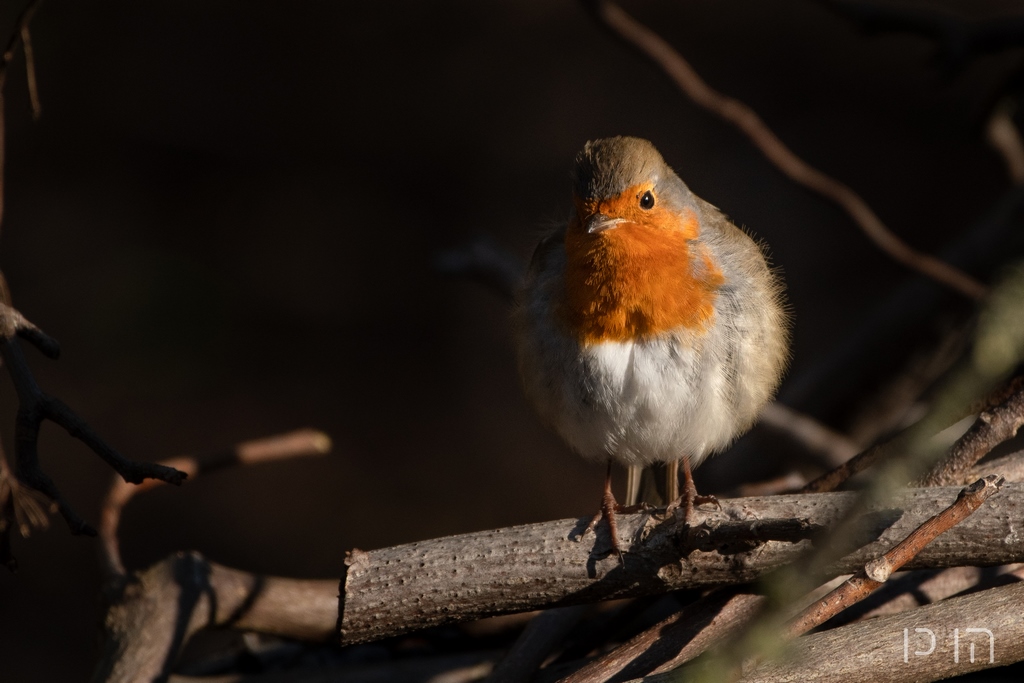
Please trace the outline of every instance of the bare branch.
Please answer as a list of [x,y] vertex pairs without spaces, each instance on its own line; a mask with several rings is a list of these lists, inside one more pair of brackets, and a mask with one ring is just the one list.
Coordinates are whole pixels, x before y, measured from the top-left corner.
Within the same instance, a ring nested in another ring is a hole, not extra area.
[[[671,670],[691,660],[750,621],[764,604],[764,597],[747,593],[719,589],[652,627],[610,653],[588,664],[564,680],[570,682],[608,679],[616,675],[622,679]],[[905,539],[883,555],[869,562],[867,566],[877,566],[881,559],[890,572],[900,567],[921,551],[931,540],[969,515],[999,487],[992,481],[980,482],[969,493],[965,488],[951,506],[936,516],[928,519]],[[882,584],[869,578],[863,571],[813,603],[789,626],[791,635],[798,635],[823,622]]]
[[998,474],[1004,477],[1008,482],[1019,482],[1024,481],[1024,450],[1001,457],[982,462],[960,476],[961,481],[957,481],[956,484],[963,484],[989,474]]
[[314,641],[325,641],[333,635],[337,620],[336,581],[303,580],[258,576],[212,563],[196,553],[178,553],[142,572],[115,582],[107,591],[108,608],[104,622],[105,636],[99,664],[93,678],[96,682],[127,683],[143,680],[158,680],[169,675],[182,645],[199,629],[207,627],[231,627]]
[[837,490],[843,483],[853,476],[867,469],[879,460],[887,451],[890,446],[891,442],[869,448],[829,471],[824,473],[801,488],[800,493],[819,493]]
[[793,619],[787,628],[789,637],[800,635],[821,624],[880,587],[891,575],[923,550],[925,546],[937,537],[965,519],[978,509],[984,501],[1000,489],[1003,483],[1003,478],[994,475],[978,481],[961,491],[952,505],[923,523],[902,541],[879,557],[870,561],[855,575]]
[[[30,0],[23,10],[17,21],[17,27],[11,36],[0,60],[0,226],[2,226],[5,204],[5,178],[4,171],[5,167],[6,137],[4,91],[8,67],[23,40],[29,35],[29,24],[42,0]],[[30,93],[35,92],[34,62],[31,55],[31,47],[26,54]],[[37,102],[33,96],[33,107]]]
[[85,422],[59,400],[44,393],[38,386],[18,345],[16,336],[21,336],[54,358],[59,352],[59,348],[54,340],[26,321],[20,313],[6,304],[0,303],[0,353],[14,385],[19,401],[15,430],[16,475],[19,481],[44,495],[53,501],[73,532],[95,535],[95,530],[77,515],[64,498],[54,483],[41,468],[37,451],[39,430],[43,420],[51,420],[88,446],[128,482],[137,483],[149,478],[160,479],[169,483],[180,484],[185,475],[180,471],[157,464],[135,462],[124,457],[103,441]]
[[954,482],[997,445],[1015,436],[1018,430],[1024,423],[1024,377],[1018,377],[1012,385],[1009,395],[993,408],[981,412],[973,426],[955,443],[945,458],[936,464],[928,474],[920,480],[922,486],[948,485]]
[[[661,593],[679,589],[745,583],[802,555],[811,543],[773,540],[760,545],[746,539],[761,536],[773,522],[804,520],[807,530],[829,526],[843,518],[857,495],[842,493],[722,500],[722,511],[697,509],[692,528],[673,518],[655,526],[649,515],[619,515],[620,543],[627,551],[624,568],[608,553],[608,538],[599,539],[597,556],[590,541],[578,543],[571,540],[590,519],[565,520],[462,535],[367,552],[351,551],[341,589],[340,639],[344,644],[368,641],[420,628],[503,613]],[[960,565],[989,565],[1024,561],[1024,544],[1003,542],[1015,532],[1017,506],[1024,503],[1024,484],[1006,484],[1003,495],[926,547],[908,566],[915,568]],[[867,542],[822,570],[832,576],[853,571],[883,552],[953,500],[959,488],[930,488],[900,491],[883,506],[876,506],[860,520],[856,541],[848,540],[842,548]],[[790,529],[792,541],[807,534]],[[645,535],[643,542],[630,543]]]
[[[975,409],[984,408],[974,425],[951,447],[947,456],[933,466],[932,470],[917,483],[921,486],[929,486],[965,484],[978,478],[971,468],[997,445],[1013,437],[1024,422],[1024,377],[1020,377],[985,397]],[[846,462],[823,474],[800,489],[804,493],[834,491],[848,479],[872,466],[888,453],[899,451],[907,446],[906,434],[900,434],[889,441],[875,446],[855,456]],[[1011,474],[1006,478],[1012,482],[1019,479]],[[985,473],[997,471],[986,467]],[[1013,466],[1009,461],[1004,465]]]
[[41,103],[39,98],[35,64],[34,53],[28,21],[27,19],[21,26],[20,30],[26,63],[26,75],[27,83],[33,114],[33,119],[38,120],[41,116]]
[[[877,683],[927,682],[988,668],[1007,665],[1024,659],[1024,620],[1019,617],[1024,610],[1024,582],[954,598],[897,615],[885,616],[798,638],[788,656],[782,661],[766,661],[742,680],[751,682],[768,683],[817,680],[850,681],[871,681]],[[644,679],[653,683],[670,680],[668,676],[654,676]],[[929,655],[916,654],[930,649],[932,635],[936,647]],[[684,672],[678,671],[672,674],[677,677]],[[930,633],[916,629],[929,629]]]
[[776,401],[767,405],[761,414],[761,423],[788,436],[802,445],[809,451],[818,455],[830,466],[834,467],[846,462],[860,451],[859,447],[848,438],[807,415]]
[[986,139],[992,148],[1000,154],[1006,166],[1008,174],[1012,182],[1017,185],[1024,184],[1024,141],[1010,114],[1007,104],[1004,103],[996,108],[989,120],[985,130]]
[[614,3],[607,0],[587,2],[600,21],[622,39],[635,47],[660,66],[679,88],[697,104],[737,127],[782,172],[793,181],[821,195],[841,207],[871,240],[894,260],[945,285],[972,299],[979,300],[988,295],[987,287],[962,271],[935,257],[914,250],[890,230],[855,191],[810,165],[790,150],[771,130],[754,110],[736,99],[724,95],[711,88],[676,50],[657,34],[634,19]]
[[8,39],[8,43],[3,53],[0,63],[0,90],[4,87],[8,67],[20,45],[24,40],[24,36],[31,21],[42,0],[30,0],[26,5],[19,16],[16,25],[16,29]]
[[[970,337],[971,325],[966,322],[945,324],[946,329],[912,355],[905,366],[886,379],[881,387],[867,396],[859,409],[848,418],[847,427],[849,437],[854,443],[868,445],[897,432],[913,420],[913,413],[924,409],[926,392],[940,380],[963,355]],[[875,332],[882,335],[900,335],[889,324],[894,318],[888,318]],[[906,296],[903,306],[921,307],[921,299],[915,296]],[[906,319],[909,313],[892,310],[893,317]],[[867,363],[875,364],[878,358],[869,352]]]
[[648,629],[609,653],[590,662],[572,674],[562,679],[561,683],[581,683],[598,680],[625,680],[653,672],[670,671],[691,660],[747,622],[764,601],[762,597],[745,591],[733,589],[719,589],[712,592]]
[[838,626],[864,619],[902,612],[943,600],[958,594],[994,587],[1021,580],[1021,564],[1011,564],[998,567],[955,567],[939,570],[923,570],[911,572],[902,572],[892,578],[865,600],[853,606],[826,622],[825,628]]
[[527,683],[562,639],[575,627],[590,608],[587,604],[547,610],[539,614],[530,621],[509,652],[505,655],[487,678],[491,683]]
[[807,482],[806,478],[798,472],[791,471],[783,475],[771,479],[740,484],[730,491],[732,497],[744,497],[761,496],[795,492],[802,488]]
[[[629,538],[647,537],[627,554],[625,568],[612,556],[593,556],[591,544],[569,540],[588,520],[566,520],[474,533],[367,552],[354,551],[349,555],[340,600],[337,581],[302,581],[261,577],[216,565],[195,554],[178,554],[141,573],[116,578],[108,587],[107,639],[97,680],[125,681],[167,674],[181,646],[197,629],[209,626],[229,626],[295,638],[320,640],[340,629],[342,644],[369,641],[429,626],[506,613],[672,591],[679,588],[745,583],[795,558],[809,547],[806,530],[829,525],[842,518],[856,495],[843,493],[722,500],[722,510],[696,510],[693,528],[674,518],[648,529],[650,515],[621,515],[620,531]],[[925,548],[908,566],[927,567],[967,564],[1000,564],[1024,560],[1024,544],[1005,542],[1017,521],[1017,512],[1024,503],[1024,484],[1007,484],[1002,495]],[[843,573],[860,566],[912,530],[956,495],[956,488],[933,488],[902,491],[895,501],[867,513],[851,546],[866,543],[827,568],[828,573]],[[782,535],[785,523],[806,518],[800,533],[789,528],[790,541],[772,540],[759,546],[748,540]]]
[[[322,432],[310,429],[302,429],[285,434],[241,443],[231,449],[193,456],[183,456],[163,461],[160,465],[180,471],[190,478],[222,468],[296,457],[327,454],[332,446],[329,437]],[[102,506],[99,533],[102,545],[102,563],[108,577],[123,576],[126,572],[121,557],[117,533],[122,509],[137,494],[148,490],[164,482],[152,479],[135,486],[115,478]]]

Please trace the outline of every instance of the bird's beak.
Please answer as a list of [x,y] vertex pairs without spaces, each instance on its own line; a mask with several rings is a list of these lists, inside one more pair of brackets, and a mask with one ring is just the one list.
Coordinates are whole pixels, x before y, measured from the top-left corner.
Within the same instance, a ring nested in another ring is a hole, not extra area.
[[588,234],[596,234],[616,227],[620,224],[627,221],[622,218],[613,218],[601,213],[597,213],[590,216],[586,221],[586,230]]

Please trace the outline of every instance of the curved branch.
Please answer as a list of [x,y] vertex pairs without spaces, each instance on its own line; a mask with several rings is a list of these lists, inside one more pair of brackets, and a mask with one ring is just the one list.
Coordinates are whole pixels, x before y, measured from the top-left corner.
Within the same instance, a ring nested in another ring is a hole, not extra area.
[[99,664],[92,680],[113,683],[131,683],[142,680],[162,680],[169,674],[181,648],[196,631],[208,627],[231,627],[314,641],[324,641],[331,637],[337,622],[335,581],[302,580],[260,576],[222,566],[207,560],[197,553],[179,553],[108,588],[106,597],[110,605],[104,621],[105,636]]
[[[178,470],[190,478],[222,468],[296,457],[327,454],[331,447],[330,438],[322,432],[311,429],[301,429],[285,434],[241,443],[231,449],[192,456],[183,456],[161,461],[162,466]],[[151,480],[135,486],[115,478],[102,506],[99,533],[102,545],[102,564],[108,578],[124,576],[126,572],[121,556],[117,533],[123,507],[137,494],[146,491],[160,484],[160,480]]]
[[908,267],[954,289],[970,299],[980,300],[988,294],[987,287],[955,267],[933,256],[916,251],[890,230],[859,194],[847,186],[808,164],[782,142],[753,109],[736,99],[723,95],[709,86],[677,51],[657,34],[634,19],[614,3],[604,0],[587,3],[601,22],[624,41],[632,45],[661,67],[683,92],[697,104],[737,127],[783,173],[793,181],[832,201],[844,210],[869,238],[890,257]]
[[127,459],[102,440],[85,421],[59,400],[43,392],[37,384],[18,343],[17,337],[24,338],[52,359],[59,355],[58,343],[26,320],[22,314],[5,303],[0,302],[0,354],[13,383],[19,402],[15,428],[16,477],[25,485],[43,494],[54,502],[73,533],[95,535],[95,530],[72,509],[50,477],[42,469],[38,455],[38,435],[43,420],[50,420],[64,428],[71,436],[83,442],[106,462],[125,480],[137,484],[145,479],[159,479],[168,483],[181,484],[186,474],[172,468],[152,463],[142,463]]

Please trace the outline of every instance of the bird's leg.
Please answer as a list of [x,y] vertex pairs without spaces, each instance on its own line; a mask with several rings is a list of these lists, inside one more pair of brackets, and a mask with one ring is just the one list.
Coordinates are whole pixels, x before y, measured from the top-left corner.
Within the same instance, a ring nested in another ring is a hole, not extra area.
[[584,533],[594,531],[601,518],[605,518],[608,524],[613,552],[622,560],[622,552],[619,544],[616,513],[623,509],[616,500],[611,488],[612,462],[609,459],[605,484],[600,511],[592,519]]
[[639,465],[629,465],[627,471],[626,498],[626,506],[632,506],[637,505],[639,501],[643,467]]
[[666,463],[665,471],[666,483],[666,493],[665,500],[670,503],[677,500],[679,497],[678,483],[679,479],[679,460]]
[[689,522],[695,506],[707,503],[712,503],[721,508],[717,498],[711,495],[698,495],[693,479],[688,459],[684,456],[681,460],[683,477],[683,493],[668,505],[666,512],[671,513],[682,506],[684,510],[684,521]]

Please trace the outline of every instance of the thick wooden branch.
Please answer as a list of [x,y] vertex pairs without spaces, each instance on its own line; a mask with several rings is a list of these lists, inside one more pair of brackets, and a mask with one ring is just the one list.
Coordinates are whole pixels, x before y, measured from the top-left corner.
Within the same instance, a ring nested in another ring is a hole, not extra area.
[[[146,570],[128,575],[121,559],[117,533],[122,510],[133,497],[161,484],[153,479],[137,486],[115,479],[104,503],[101,518],[101,562],[107,578],[103,591],[107,609],[103,651],[93,680],[125,682],[166,678],[183,645],[199,629],[210,626],[229,626],[307,640],[326,640],[337,627],[335,580],[313,581],[260,576],[210,563],[197,553],[178,553]],[[164,461],[161,465],[192,477],[224,468],[295,457],[326,454],[330,449],[330,439],[319,430],[301,429],[285,434],[244,442],[230,449]]]
[[303,580],[258,576],[209,562],[197,553],[179,553],[108,588],[106,597],[109,606],[104,622],[105,636],[99,664],[93,678],[96,682],[125,683],[146,680],[163,680],[169,675],[181,648],[196,631],[206,627],[233,627],[307,640],[322,641],[330,638],[337,624],[336,582],[332,580]]
[[[747,624],[763,605],[763,597],[731,589],[720,589],[711,592],[701,599],[643,632],[611,652],[589,663],[562,682],[569,683],[608,679],[617,675],[620,679],[673,669],[697,656],[732,632]],[[799,635],[822,623],[880,586],[892,571],[905,564],[937,536],[967,517],[1000,488],[1001,480],[994,476],[964,489],[953,504],[938,515],[927,520],[907,537],[880,557],[869,562],[864,569],[822,597],[814,600],[787,626],[791,636]]]
[[1011,454],[980,463],[958,477],[960,481],[954,482],[959,484],[978,479],[989,474],[998,474],[1004,477],[1008,482],[1024,482],[1024,451],[1018,451]]
[[[557,521],[461,535],[350,555],[339,598],[338,581],[306,581],[261,577],[211,563],[196,554],[177,554],[149,569],[113,583],[108,593],[107,636],[96,681],[129,681],[167,674],[180,648],[195,631],[206,626],[228,626],[302,639],[323,640],[339,629],[341,644],[365,642],[430,626],[500,614],[667,592],[682,588],[746,583],[800,556],[811,544],[808,535],[841,519],[857,496],[851,492],[722,500],[722,510],[698,508],[691,528],[674,518],[657,524],[649,514],[621,515],[619,527],[626,565],[608,553],[608,537],[574,539],[590,518]],[[1024,560],[1024,538],[1019,528],[1024,512],[1024,484],[1006,484],[1000,493],[962,523],[940,536],[906,566],[913,568],[1003,564]],[[865,514],[856,537],[842,543],[852,550],[826,570],[829,574],[849,573],[885,551],[957,498],[957,487],[903,490],[890,504]]]
[[[844,683],[897,683],[934,681],[983,669],[1012,664],[1024,658],[1024,581],[1015,584],[987,590],[894,615],[881,617],[802,637],[796,640],[785,661],[765,662],[742,680],[751,683],[778,683],[794,681],[840,681]],[[663,675],[644,679],[659,682],[678,679]]]
[[[582,543],[572,540],[589,520],[565,520],[462,535],[366,552],[351,551],[340,591],[340,641],[345,644],[370,641],[416,629],[497,614],[667,592],[678,589],[746,583],[796,558],[812,544],[808,539],[792,542],[771,540],[762,545],[740,539],[733,525],[746,522],[745,536],[756,536],[774,520],[804,520],[804,531],[788,530],[792,537],[806,536],[806,530],[828,526],[839,520],[856,497],[852,492],[723,500],[721,511],[699,509],[692,529],[674,519],[655,526],[650,515],[620,515],[620,543],[628,550],[623,567],[608,551],[608,538],[595,539],[588,535]],[[1006,484],[1000,496],[987,502],[978,512],[931,543],[908,564],[908,568],[1003,564],[1024,560],[1024,537],[1020,529],[1024,508],[1024,484]],[[826,569],[830,575],[851,573],[882,553],[955,500],[959,488],[905,489],[886,508],[870,510],[860,523],[861,538],[845,540],[852,551]],[[634,543],[635,537],[647,535],[641,543]]]

